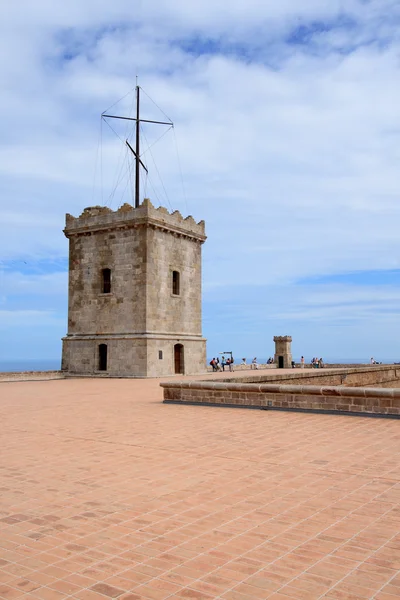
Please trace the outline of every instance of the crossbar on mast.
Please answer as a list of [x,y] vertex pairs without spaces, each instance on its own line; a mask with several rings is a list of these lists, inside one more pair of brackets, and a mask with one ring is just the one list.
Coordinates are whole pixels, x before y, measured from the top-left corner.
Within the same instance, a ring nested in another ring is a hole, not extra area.
[[136,129],[135,144],[136,148],[135,151],[126,139],[126,144],[135,156],[135,208],[138,208],[140,204],[140,164],[148,173],[147,169],[140,158],[140,122],[167,125],[173,127],[173,123],[171,121],[165,122],[143,119],[140,118],[140,87],[136,84],[136,118],[113,115],[102,113],[102,118],[109,118],[127,120],[136,122]]
[[[101,116],[104,117],[118,119],[134,121],[136,122],[137,118],[119,116],[106,114],[103,113]],[[139,119],[140,121],[141,122],[157,124],[160,124],[173,126],[173,122],[163,122],[151,120],[143,119]]]
[[[126,140],[126,144],[136,158],[137,155],[135,151],[132,147],[128,141],[129,140]],[[139,156],[139,161],[140,163],[147,173],[148,173],[148,169],[147,168]]]

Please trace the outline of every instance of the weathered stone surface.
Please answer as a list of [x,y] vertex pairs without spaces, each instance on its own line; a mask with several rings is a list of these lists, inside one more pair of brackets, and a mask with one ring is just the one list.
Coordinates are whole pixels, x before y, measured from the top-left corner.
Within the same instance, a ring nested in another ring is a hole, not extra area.
[[[69,240],[69,293],[68,332],[63,341],[62,370],[71,374],[152,377],[175,374],[175,344],[183,345],[183,363],[180,370],[186,374],[203,373],[206,363],[206,346],[201,330],[201,245],[206,240],[204,220],[196,223],[192,217],[183,218],[177,210],[172,215],[163,206],[157,209],[146,199],[138,209],[124,203],[116,212],[104,207],[89,207],[77,218],[67,215],[64,233]],[[111,290],[105,294],[102,288],[102,269],[111,269]],[[99,344],[107,345],[107,368],[100,371]],[[179,294],[173,292],[172,279],[174,270],[179,274]]]
[[282,368],[290,368],[292,361],[292,355],[291,348],[292,336],[274,336],[273,340],[275,343],[275,350],[274,361],[277,366],[279,366],[280,362],[279,358],[281,357],[283,360]]
[[[164,389],[164,401],[169,400],[223,405],[227,404],[246,407],[273,408],[292,410],[300,409],[307,410],[351,412],[370,414],[395,415],[400,414],[400,388],[392,389],[377,387],[363,387],[312,385],[301,385],[293,383],[294,379],[285,374],[286,378],[291,384],[282,384],[277,375],[271,375],[270,379],[271,383],[260,383],[260,376],[253,377],[254,383],[242,382],[239,378],[215,382],[211,380],[195,381],[166,382],[161,384]],[[363,368],[356,374],[354,369],[349,370],[354,379],[362,383],[363,374],[371,386],[374,380],[392,379],[394,371],[391,366],[381,366],[378,370],[371,368]],[[322,381],[321,373],[316,372],[297,377],[301,384],[304,379],[313,380],[318,384]],[[334,372],[324,374],[330,380],[338,375]],[[343,372],[339,375],[339,381],[344,376]],[[400,386],[400,379],[396,384]]]

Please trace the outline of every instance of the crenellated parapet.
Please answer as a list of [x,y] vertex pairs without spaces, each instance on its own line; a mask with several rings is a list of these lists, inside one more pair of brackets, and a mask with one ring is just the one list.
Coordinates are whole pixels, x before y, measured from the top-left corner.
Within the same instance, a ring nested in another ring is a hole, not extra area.
[[202,243],[206,240],[205,229],[205,222],[202,220],[197,223],[191,216],[184,218],[179,211],[170,212],[164,207],[155,208],[149,199],[145,199],[137,209],[125,202],[119,209],[114,211],[107,207],[96,206],[86,208],[78,218],[67,213],[66,217],[66,226],[64,230],[66,237],[78,235],[89,235],[94,232],[112,230],[146,227],[162,229],[172,234],[185,236]]

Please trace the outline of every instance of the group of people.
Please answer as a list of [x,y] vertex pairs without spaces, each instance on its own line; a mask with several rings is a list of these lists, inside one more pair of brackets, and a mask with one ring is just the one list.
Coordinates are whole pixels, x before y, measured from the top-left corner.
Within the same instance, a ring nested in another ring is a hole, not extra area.
[[231,372],[235,370],[233,368],[234,360],[233,356],[226,359],[223,355],[220,362],[218,357],[214,358],[210,361],[210,365],[212,366],[213,371],[225,371],[225,366],[227,366]]
[[[254,357],[251,363],[250,368],[253,369],[258,369],[259,367],[257,360],[257,357]],[[270,356],[266,362],[267,365],[272,364],[274,363],[274,359],[271,357]],[[246,364],[246,359],[242,359],[242,364]]]
[[[324,363],[322,358],[313,357],[311,361],[311,367],[314,368],[322,368],[324,367]],[[301,356],[300,363],[301,368],[305,368],[305,361],[304,356]],[[293,360],[292,362],[292,368],[296,367],[295,366],[295,364]]]
[[[213,371],[225,371],[225,367],[228,367],[230,372],[234,371],[233,364],[234,364],[234,360],[233,356],[226,359],[222,355],[221,362],[217,356],[217,358],[213,357],[209,364],[212,366]],[[257,361],[257,357],[254,357],[250,364],[250,369],[258,369],[259,365]],[[267,360],[266,364],[273,364],[275,360],[271,357]],[[247,365],[246,358],[242,358],[241,365]]]
[[[234,360],[233,356],[226,358],[222,355],[221,361],[215,357],[211,359],[210,364],[214,372],[221,371],[225,371],[225,367],[228,367],[231,372],[235,370],[233,368]],[[324,368],[324,363],[322,358],[313,357],[311,361],[311,368]],[[257,361],[257,357],[254,357],[250,364],[250,369],[258,370],[259,366]],[[301,368],[305,368],[305,361],[304,356],[301,356],[300,363]],[[274,359],[271,357],[269,357],[265,364],[274,364]],[[242,358],[241,365],[247,365],[246,358]],[[380,364],[375,362],[371,358],[371,364]],[[292,368],[295,368],[295,361],[292,361]]]
[[311,361],[311,366],[314,368],[323,368],[324,366],[323,359],[321,358],[313,357]]
[[[371,365],[376,365],[374,364],[378,365],[383,363],[381,362],[376,361],[373,357],[371,357],[370,362]],[[396,362],[395,364],[397,364]]]
[[[231,360],[229,357],[226,361],[223,356],[220,364],[219,358],[214,358],[210,361],[210,365],[213,367],[213,371],[224,371],[224,366],[228,366],[230,371],[234,371],[233,370],[232,364],[233,366],[234,360],[232,356]],[[257,361],[257,357],[254,357],[250,364],[250,369],[258,369],[259,365]],[[271,357],[269,357],[265,364],[273,364],[275,360]],[[240,365],[247,366],[247,360],[244,356]]]

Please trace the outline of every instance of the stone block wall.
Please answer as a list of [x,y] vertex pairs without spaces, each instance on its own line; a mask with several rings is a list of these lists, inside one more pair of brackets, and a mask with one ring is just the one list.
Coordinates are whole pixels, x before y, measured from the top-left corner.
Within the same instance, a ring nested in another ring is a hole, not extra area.
[[[205,340],[181,338],[177,341],[165,338],[148,338],[144,336],[140,338],[131,337],[119,338],[108,336],[95,336],[91,339],[63,339],[63,359],[67,361],[68,369],[62,365],[62,370],[74,375],[92,375],[114,377],[157,377],[170,376],[174,371],[174,349],[175,343],[181,343],[184,348],[184,375],[190,375],[204,372],[205,352]],[[99,344],[107,344],[107,371],[99,371]]]
[[[241,377],[240,381],[246,383],[271,383],[303,385],[316,385],[378,387],[400,387],[400,365],[375,365],[371,366],[329,369],[331,368],[309,370],[294,369],[290,373],[281,373],[277,370],[260,373],[259,375],[252,375]],[[237,381],[237,379],[229,379],[227,376],[224,381]]]
[[[145,339],[114,338],[109,336],[92,336],[94,337],[81,339],[71,338],[64,338],[63,343],[63,362],[65,359],[66,364],[62,363],[62,370],[75,375],[83,375],[88,374],[121,377],[129,373],[130,376],[147,376],[147,345]],[[107,344],[107,371],[100,371],[99,366],[99,344]]]
[[[146,199],[139,208],[134,208],[127,204],[115,211],[105,207],[89,207],[77,218],[67,214],[64,233],[69,238],[69,289],[68,332],[63,341],[62,370],[69,373],[116,376],[163,376],[175,374],[174,345],[180,342],[184,347],[185,374],[202,373],[205,368],[205,340],[201,334],[201,247],[206,238],[204,221],[196,223],[191,216],[184,219],[177,210],[171,214],[163,207],[156,208]],[[99,371],[99,344],[107,344],[107,371]],[[102,284],[103,269],[110,269],[111,289],[105,293]],[[179,288],[178,293],[173,285],[173,272],[179,273]]]
[[330,412],[339,414],[380,415],[391,416],[395,418],[400,417],[400,389],[357,388],[328,386],[309,386],[243,383],[217,383],[201,381],[193,382],[180,382],[162,383],[165,403],[177,403],[196,404],[277,410],[317,412]]
[[62,342],[62,356],[61,371],[70,371],[76,373],[94,372],[96,368],[96,344],[90,339],[72,340],[68,338],[64,338]]
[[[173,340],[160,338],[150,339],[147,340],[147,377],[165,377],[174,373],[174,347],[176,343],[182,344],[184,348],[184,375],[191,375],[198,374],[205,371],[206,353],[206,345],[204,339],[190,338],[181,337]],[[160,350],[162,353],[162,359],[158,358]]]
[[[146,247],[148,248],[146,266],[146,331],[150,333],[168,333],[175,334],[181,332],[187,335],[201,335],[202,324],[201,319],[202,312],[201,308],[201,244],[173,233],[166,235],[165,230],[148,228],[147,233]],[[179,273],[179,295],[173,295],[172,290],[172,271]]]
[[66,376],[60,371],[55,371],[35,371],[13,372],[0,372],[0,382],[32,381],[38,381],[58,379],[62,379]]
[[[71,235],[69,242],[69,293],[68,334],[96,334],[141,332],[146,319],[146,229],[129,229],[121,231],[99,231],[94,235]],[[107,268],[111,269],[111,293],[104,294],[102,290],[102,270]]]
[[[251,369],[250,363],[244,365],[239,362],[238,363],[234,363],[234,370],[235,372],[240,371],[249,371],[253,373],[254,372],[261,371],[266,369],[270,370],[272,369],[276,369],[276,365],[272,364],[264,364],[262,363],[258,364],[258,368],[256,371],[255,369]],[[208,364],[207,365],[207,372],[213,372],[212,366]],[[226,367],[225,371],[228,375],[229,371],[229,369],[230,368]]]

